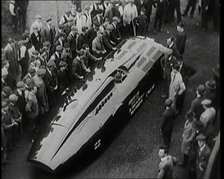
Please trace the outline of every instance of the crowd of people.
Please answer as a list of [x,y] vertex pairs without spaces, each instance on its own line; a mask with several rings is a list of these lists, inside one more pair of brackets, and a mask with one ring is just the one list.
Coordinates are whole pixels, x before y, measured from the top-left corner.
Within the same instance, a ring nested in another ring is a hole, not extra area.
[[[167,153],[170,144],[174,118],[180,113],[183,107],[185,93],[187,88],[188,78],[194,74],[195,70],[191,68],[184,63],[184,51],[187,38],[182,21],[180,9],[180,0],[168,1],[170,0],[115,0],[106,2],[102,1],[86,6],[79,11],[74,3],[71,8],[66,10],[64,15],[61,18],[57,27],[52,24],[52,17],[43,20],[42,15],[37,15],[35,20],[28,31],[23,30],[22,38],[19,42],[9,37],[6,47],[2,51],[2,123],[1,128],[2,142],[1,147],[3,164],[8,163],[8,153],[18,147],[19,140],[21,135],[24,131],[28,132],[29,139],[32,143],[40,128],[41,116],[49,113],[57,102],[57,98],[65,92],[70,84],[75,84],[79,81],[84,79],[87,74],[92,70],[93,64],[100,60],[112,51],[116,50],[116,46],[125,38],[138,35],[144,36],[150,31],[150,27],[153,27],[153,32],[162,32],[162,24],[167,23],[174,24],[174,13],[177,12],[177,36],[167,39],[167,47],[172,50],[172,54],[161,60],[161,65],[164,72],[163,76],[165,81],[163,97],[168,98],[165,102],[166,109],[163,116],[163,121],[161,127],[162,134],[164,141],[164,146],[160,148],[161,163],[158,177],[163,178],[167,169],[166,165],[173,165],[177,159],[170,157]],[[186,116],[186,121],[183,134],[183,141],[181,150],[184,156],[183,162],[183,166],[193,167],[192,162],[195,164],[194,170],[189,168],[189,173],[194,176],[196,169],[202,172],[205,170],[206,162],[210,152],[209,146],[213,138],[212,133],[212,125],[219,107],[218,101],[219,97],[218,91],[219,87],[219,75],[216,73],[215,79],[199,85],[196,91],[197,97],[192,102],[191,107]],[[14,19],[13,24],[13,28],[17,28],[18,23],[13,16],[14,11],[17,9],[17,1],[11,1],[9,9]],[[203,14],[204,9],[208,9],[209,5],[205,5],[206,0],[202,0],[199,4],[202,12],[202,28],[207,27]],[[192,7],[191,16],[193,17],[196,4],[189,0],[188,5],[185,10],[183,15],[186,16],[190,6]],[[154,24],[151,25],[151,16],[153,6],[156,10]],[[205,150],[206,157],[201,157],[201,150]],[[164,157],[166,157],[169,164],[165,163]],[[197,172],[198,179],[201,175]]]

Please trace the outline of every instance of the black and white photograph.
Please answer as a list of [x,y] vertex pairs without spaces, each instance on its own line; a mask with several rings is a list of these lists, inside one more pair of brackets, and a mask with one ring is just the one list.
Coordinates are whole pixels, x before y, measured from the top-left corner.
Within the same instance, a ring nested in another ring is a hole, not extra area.
[[220,105],[221,101],[220,56],[221,0],[215,0],[64,0],[2,0],[1,5],[1,30],[1,119],[1,175],[3,179],[55,179],[120,178],[195,179],[222,179],[220,168]]

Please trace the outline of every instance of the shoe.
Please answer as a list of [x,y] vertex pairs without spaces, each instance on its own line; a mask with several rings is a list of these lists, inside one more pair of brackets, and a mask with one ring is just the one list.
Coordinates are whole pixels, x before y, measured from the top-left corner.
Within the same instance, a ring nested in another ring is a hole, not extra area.
[[162,94],[161,98],[162,96],[162,98],[166,98],[166,94]]
[[185,165],[184,164],[179,162],[178,165],[179,166],[185,168]]

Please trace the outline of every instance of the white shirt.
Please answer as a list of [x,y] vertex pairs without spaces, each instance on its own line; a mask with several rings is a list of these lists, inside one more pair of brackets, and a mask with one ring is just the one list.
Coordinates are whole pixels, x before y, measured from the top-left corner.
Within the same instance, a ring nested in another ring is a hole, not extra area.
[[123,17],[124,25],[129,24],[130,24],[131,21],[138,16],[137,8],[136,5],[127,4],[127,6],[126,4],[124,8]]

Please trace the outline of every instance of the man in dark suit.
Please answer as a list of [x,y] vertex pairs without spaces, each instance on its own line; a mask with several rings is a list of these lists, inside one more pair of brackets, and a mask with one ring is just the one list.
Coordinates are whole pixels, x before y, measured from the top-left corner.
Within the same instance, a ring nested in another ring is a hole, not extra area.
[[181,57],[181,55],[178,50],[176,45],[175,40],[172,36],[171,38],[168,38],[167,41],[168,48],[172,50],[172,54],[175,58],[176,56],[176,58],[178,61]]
[[196,162],[197,172],[196,170],[197,174],[197,178],[199,179],[202,179],[204,175],[206,168],[209,158],[211,151],[209,147],[207,146],[206,142],[206,138],[203,134],[199,134],[196,138],[196,139],[198,142],[199,149],[198,149]]
[[59,65],[59,69],[57,73],[58,82],[59,88],[59,94],[62,94],[64,90],[68,87],[69,81],[68,83],[67,68],[67,63],[63,61],[61,61]]
[[38,26],[35,24],[33,27],[33,33],[31,35],[31,41],[35,49],[35,50],[40,51],[40,50],[42,47],[42,40],[41,35],[39,30],[38,32]]
[[58,71],[59,68],[59,64],[61,60],[61,56],[63,49],[64,48],[60,45],[59,44],[56,48],[56,52],[51,56],[50,60],[54,61],[54,62]]
[[201,0],[201,26],[204,31],[207,30],[207,26],[209,17],[209,13],[208,13],[210,2],[212,0]]
[[87,34],[88,27],[84,26],[83,28],[82,26],[82,33],[78,36],[77,45],[77,50],[81,50],[83,45],[85,44],[89,44],[89,40]]
[[170,143],[171,139],[172,132],[173,126],[173,121],[175,117],[175,111],[171,106],[173,102],[172,99],[168,98],[165,102],[165,106],[166,106],[165,112],[164,112],[161,126],[160,130],[161,130],[164,143],[167,148],[169,148]]
[[23,130],[27,130],[27,127],[28,121],[25,109],[26,104],[25,93],[25,83],[23,81],[19,81],[17,84],[17,88],[15,92],[15,93],[18,97],[18,99],[16,103],[16,105],[17,105],[20,112],[22,116],[22,126]]
[[113,26],[113,29],[110,34],[112,42],[113,41],[117,46],[120,41],[121,43],[121,34],[118,26],[120,22],[120,19],[116,17],[114,17],[113,16],[112,21],[111,25]]
[[182,23],[179,23],[177,26],[176,42],[176,46],[180,54],[182,59],[183,59],[184,51],[185,51],[185,47],[187,36],[184,30],[184,27]]
[[52,46],[53,44],[56,32],[55,28],[56,27],[52,26],[52,18],[48,18],[44,24],[43,27],[41,34],[42,36],[43,42],[48,41],[51,43]]
[[78,30],[76,26],[72,26],[71,29],[71,31],[67,37],[67,41],[70,47],[72,54],[72,58],[74,59],[76,57],[77,53],[76,51],[77,47],[78,31]]
[[56,93],[58,88],[58,84],[57,75],[55,74],[55,70],[56,66],[54,62],[50,61],[47,64],[46,73],[44,77],[44,81],[46,86],[46,90],[48,98],[49,106],[51,108],[55,105],[56,101]]
[[87,68],[82,58],[83,58],[84,53],[81,49],[80,53],[79,51],[77,57],[73,60],[72,65],[72,73],[74,77],[76,80],[80,80],[84,79],[84,76],[85,72],[90,72],[88,68],[87,70]]
[[200,120],[200,117],[201,115],[204,111],[204,109],[201,103],[203,99],[204,93],[205,95],[205,90],[206,90],[204,85],[202,84],[201,84],[197,87],[196,94],[197,96],[196,97],[191,103],[190,109],[189,112],[193,112],[195,114],[195,118],[198,120]]
[[174,24],[174,16],[176,10],[177,18],[177,23],[178,23],[182,22],[181,15],[180,4],[180,0],[172,0],[168,1],[170,2],[170,16],[171,26],[175,25]]

